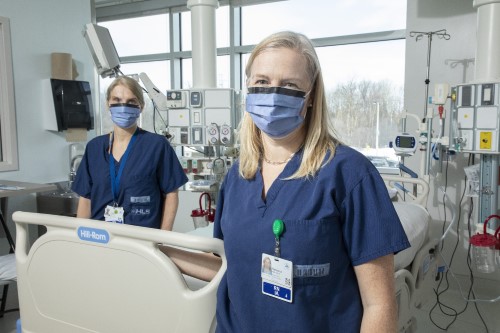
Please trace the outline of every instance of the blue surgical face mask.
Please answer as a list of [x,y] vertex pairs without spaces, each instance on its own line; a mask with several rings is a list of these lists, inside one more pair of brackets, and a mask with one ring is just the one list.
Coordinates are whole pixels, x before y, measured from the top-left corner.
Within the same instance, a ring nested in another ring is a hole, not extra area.
[[271,137],[277,138],[286,136],[292,132],[300,126],[305,119],[300,114],[303,109],[305,100],[306,92],[280,87],[250,87],[246,99],[246,108],[255,124],[259,129]]
[[129,128],[135,125],[140,114],[141,110],[138,105],[130,104],[120,103],[118,104],[112,104],[109,106],[111,114],[112,121],[118,126],[122,128]]

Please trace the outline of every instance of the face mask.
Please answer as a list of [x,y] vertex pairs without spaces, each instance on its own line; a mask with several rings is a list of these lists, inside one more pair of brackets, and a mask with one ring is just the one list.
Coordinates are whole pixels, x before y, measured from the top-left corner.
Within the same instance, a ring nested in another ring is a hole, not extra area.
[[305,119],[300,114],[303,109],[306,92],[279,87],[250,87],[246,99],[246,109],[249,113],[257,127],[262,131],[271,137],[277,138],[286,136],[299,127]]
[[119,104],[111,104],[110,109],[112,121],[118,126],[122,128],[129,128],[136,124],[138,118],[141,112],[139,105],[121,103]]

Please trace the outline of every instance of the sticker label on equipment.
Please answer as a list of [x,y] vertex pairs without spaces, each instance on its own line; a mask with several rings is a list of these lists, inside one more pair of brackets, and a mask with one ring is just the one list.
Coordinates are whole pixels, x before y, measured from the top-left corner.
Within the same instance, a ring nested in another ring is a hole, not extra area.
[[77,231],[78,235],[79,238],[84,241],[88,241],[105,244],[109,242],[109,234],[106,230],[102,229],[93,228],[85,227],[79,227]]

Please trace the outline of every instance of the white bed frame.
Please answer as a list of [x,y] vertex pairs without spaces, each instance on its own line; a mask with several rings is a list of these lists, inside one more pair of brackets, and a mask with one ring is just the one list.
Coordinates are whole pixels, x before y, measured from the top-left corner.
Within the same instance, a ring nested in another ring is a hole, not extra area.
[[[436,276],[438,268],[438,260],[439,240],[431,238],[429,234],[427,233],[424,243],[417,252],[413,260],[410,265],[395,272],[395,281],[396,295],[398,306],[398,333],[410,333],[415,332],[417,325],[413,312],[418,308],[426,301],[426,297],[432,294],[431,290],[436,286]],[[412,205],[416,204],[422,206],[426,211],[426,206],[429,190],[429,186],[427,182],[421,179],[401,176],[387,175],[381,175],[387,186],[395,195],[393,199],[394,201],[406,203]]]
[[[89,332],[120,333],[125,332],[212,332],[215,326],[216,291],[227,266],[222,240],[127,225],[120,225],[98,221],[36,213],[16,212],[12,216],[17,228],[17,247],[16,254],[21,324],[23,333],[46,332],[56,333]],[[222,265],[212,282],[204,283],[200,289],[192,290],[176,266],[159,248],[159,244],[181,247],[188,250],[217,253],[222,259]],[[30,247],[28,243],[28,228],[30,224],[47,226],[47,232]]]

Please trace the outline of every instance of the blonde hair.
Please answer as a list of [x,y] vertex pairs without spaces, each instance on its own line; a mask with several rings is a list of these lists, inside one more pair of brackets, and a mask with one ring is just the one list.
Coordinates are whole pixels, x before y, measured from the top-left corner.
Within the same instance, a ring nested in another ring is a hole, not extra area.
[[[274,33],[263,40],[255,47],[250,56],[246,68],[247,85],[250,78],[252,65],[256,57],[266,50],[284,48],[291,49],[302,55],[305,61],[310,83],[312,100],[304,121],[305,138],[303,145],[303,158],[297,171],[287,179],[306,177],[312,177],[322,167],[326,153],[330,153],[327,162],[333,158],[337,145],[341,143],[335,136],[328,113],[324,91],[324,86],[318,57],[310,40],[302,34],[289,31]],[[257,171],[263,151],[263,145],[260,131],[254,123],[248,113],[245,111],[239,130],[240,145],[239,172],[244,179],[252,179]]]
[[115,87],[121,85],[127,87],[133,94],[137,99],[139,103],[141,110],[144,109],[145,103],[143,92],[143,90],[139,83],[134,79],[128,76],[117,76],[108,87],[106,93],[106,100],[108,104],[111,97],[111,93]]

